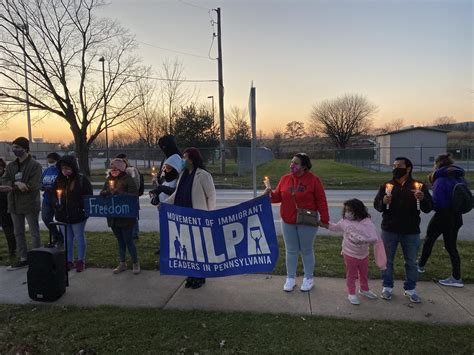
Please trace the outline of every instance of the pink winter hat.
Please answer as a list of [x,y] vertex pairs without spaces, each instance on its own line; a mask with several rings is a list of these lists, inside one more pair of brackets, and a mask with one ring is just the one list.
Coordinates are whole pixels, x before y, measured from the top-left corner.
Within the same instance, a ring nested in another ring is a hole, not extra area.
[[125,171],[127,166],[126,162],[122,159],[119,159],[115,158],[117,159],[113,159],[110,164],[111,169],[115,169],[120,171],[123,172]]

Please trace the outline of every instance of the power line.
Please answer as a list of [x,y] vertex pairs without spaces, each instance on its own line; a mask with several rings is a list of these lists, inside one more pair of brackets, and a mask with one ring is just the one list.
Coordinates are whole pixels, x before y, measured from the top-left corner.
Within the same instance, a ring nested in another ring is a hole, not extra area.
[[[122,73],[117,73],[116,76],[122,76],[143,79],[156,80],[160,81],[179,82],[190,82],[195,83],[204,82],[218,82],[218,80],[212,79],[174,79],[155,77],[143,75],[138,75]],[[8,50],[8,51],[16,54],[23,55],[23,52],[12,50]],[[90,67],[89,66],[89,70],[98,72],[102,72],[102,69],[98,69]],[[82,66],[70,63],[68,65],[73,67],[82,69]],[[58,63],[53,60],[51,60],[44,58],[41,59],[45,61],[56,64]]]
[[188,6],[204,10],[208,11],[211,9],[203,7],[189,2],[187,2],[183,0],[178,0],[178,2]]
[[136,42],[149,46],[155,48],[159,49],[176,53],[191,56],[196,57],[198,58],[209,59],[211,59],[207,57],[202,55],[181,51],[176,50],[150,44],[142,41],[136,40]]

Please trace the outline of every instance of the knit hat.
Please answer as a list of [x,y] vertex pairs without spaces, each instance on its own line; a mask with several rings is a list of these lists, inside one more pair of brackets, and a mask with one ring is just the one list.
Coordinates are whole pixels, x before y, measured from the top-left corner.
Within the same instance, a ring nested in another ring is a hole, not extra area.
[[116,169],[122,172],[124,172],[125,171],[127,166],[126,162],[122,159],[121,159],[115,158],[117,159],[113,159],[110,164],[111,169]]
[[29,141],[27,138],[23,137],[17,137],[12,143],[12,145],[17,145],[23,148],[28,151],[29,151]]
[[164,164],[166,164],[172,166],[178,173],[179,174],[181,172],[182,168],[182,161],[181,157],[177,154],[174,154],[165,160]]

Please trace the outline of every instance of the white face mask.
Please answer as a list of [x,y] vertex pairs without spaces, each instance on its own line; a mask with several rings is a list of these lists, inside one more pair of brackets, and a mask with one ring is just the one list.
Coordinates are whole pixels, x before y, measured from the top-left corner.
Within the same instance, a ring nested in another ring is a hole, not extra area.
[[346,211],[344,214],[344,218],[348,220],[354,220],[354,216],[353,212]]

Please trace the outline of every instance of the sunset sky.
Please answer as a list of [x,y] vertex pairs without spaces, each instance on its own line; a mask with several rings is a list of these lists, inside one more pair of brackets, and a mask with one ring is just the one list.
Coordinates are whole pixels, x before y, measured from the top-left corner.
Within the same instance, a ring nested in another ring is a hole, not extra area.
[[[246,108],[251,80],[257,88],[257,112],[258,128],[270,133],[273,127],[284,127],[287,122],[295,120],[307,122],[313,104],[348,93],[363,94],[379,109],[374,121],[376,126],[393,119],[403,118],[406,124],[427,122],[441,116],[453,116],[458,122],[473,120],[473,2],[469,0],[422,1],[386,0],[369,1],[315,0],[244,0],[206,1],[110,0],[110,4],[102,12],[103,16],[116,18],[136,36],[136,40],[157,46],[207,56],[213,32],[207,8],[222,7],[222,19],[225,98],[226,109],[233,105]],[[163,59],[177,57],[184,63],[186,79],[217,79],[217,64],[215,60],[183,55],[141,44],[137,52],[143,57],[143,62],[158,69]],[[70,142],[68,127],[57,118],[50,117],[33,127],[33,136],[53,141]],[[0,140],[7,140],[19,135],[27,135],[26,118],[20,117],[0,130]],[[196,86],[203,102],[209,102],[206,96],[215,95],[217,108],[217,83],[204,83]],[[216,56],[217,43],[210,54]]]

